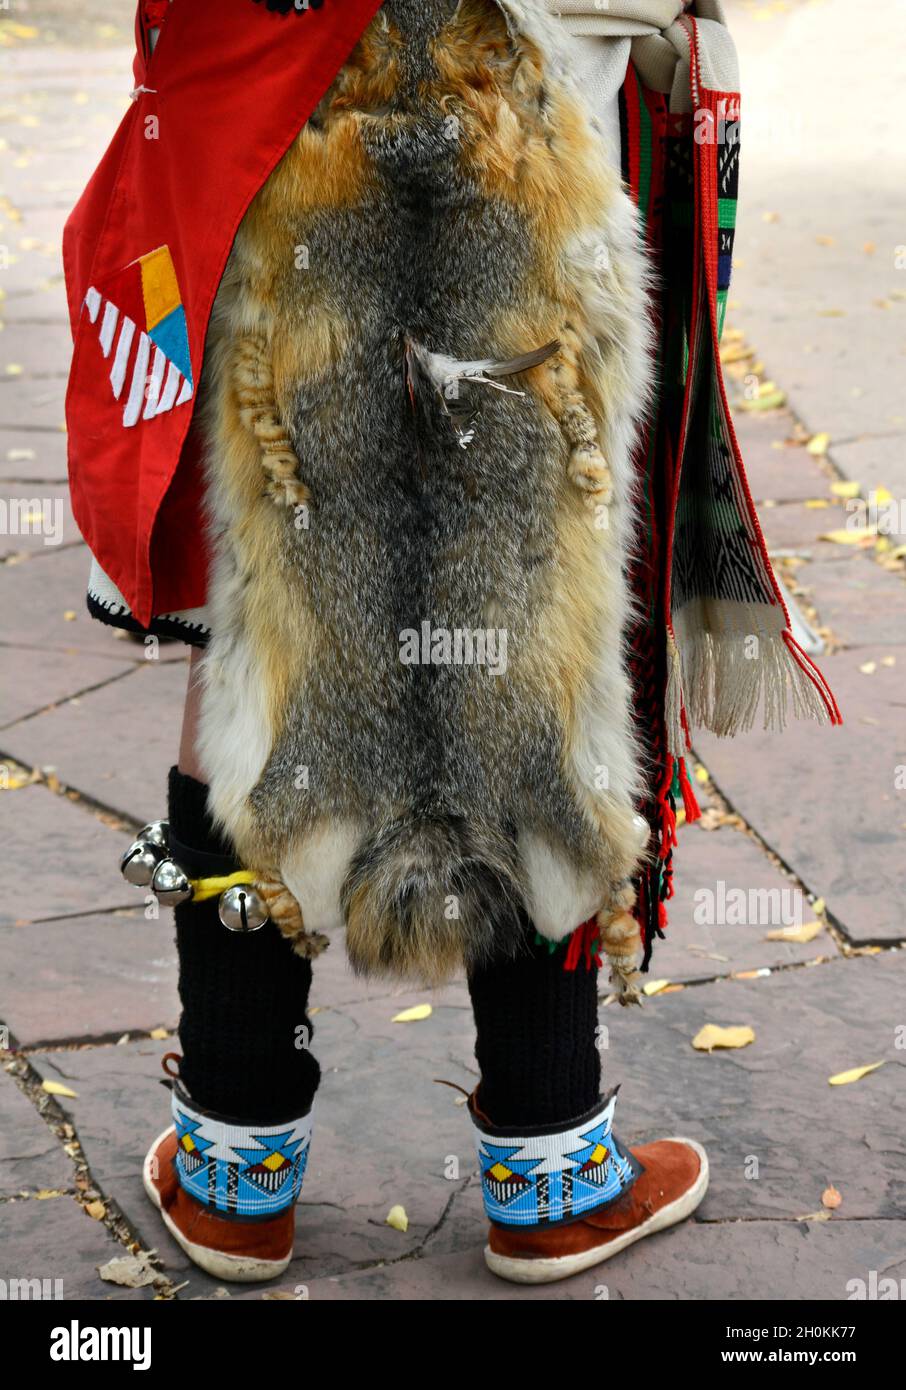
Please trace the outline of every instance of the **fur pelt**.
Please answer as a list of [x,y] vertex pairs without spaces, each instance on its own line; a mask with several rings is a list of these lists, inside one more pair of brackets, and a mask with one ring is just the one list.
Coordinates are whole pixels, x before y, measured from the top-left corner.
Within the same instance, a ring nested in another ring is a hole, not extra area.
[[649,389],[644,266],[635,215],[578,90],[543,0],[387,0],[300,135],[253,202],[239,230],[212,315],[202,389],[208,442],[207,491],[215,548],[201,743],[214,812],[246,864],[291,892],[305,933],[328,934],[344,925],[354,968],[434,981],[497,953],[516,950],[527,912],[541,933],[557,941],[598,911],[607,922],[619,908],[648,837],[633,811],[639,783],[621,645],[628,604],[624,571],[632,507],[630,455]]

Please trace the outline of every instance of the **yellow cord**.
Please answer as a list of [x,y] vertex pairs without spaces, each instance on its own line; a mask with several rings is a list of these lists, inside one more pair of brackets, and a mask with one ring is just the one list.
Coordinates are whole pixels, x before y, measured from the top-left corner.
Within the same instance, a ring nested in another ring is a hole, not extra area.
[[190,884],[193,889],[193,901],[197,903],[218,896],[225,890],[235,886],[254,884],[257,875],[247,870],[241,870],[227,876],[213,877],[189,880]]

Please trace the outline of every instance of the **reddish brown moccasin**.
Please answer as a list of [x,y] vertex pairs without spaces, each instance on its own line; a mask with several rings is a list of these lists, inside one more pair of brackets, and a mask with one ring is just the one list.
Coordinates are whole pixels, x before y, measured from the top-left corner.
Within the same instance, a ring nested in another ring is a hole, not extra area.
[[146,1193],[158,1209],[169,1232],[194,1263],[215,1278],[238,1282],[259,1282],[282,1275],[293,1253],[295,1210],[294,1205],[265,1221],[246,1221],[225,1218],[201,1205],[179,1185],[174,1163],[177,1145],[175,1127],[170,1127],[152,1144],[143,1164],[143,1181]]
[[580,1272],[613,1257],[639,1239],[665,1229],[687,1218],[697,1207],[707,1191],[709,1174],[707,1154],[696,1141],[683,1138],[669,1138],[638,1146],[631,1151],[644,1169],[632,1187],[614,1202],[571,1223],[521,1229],[492,1224],[484,1258],[492,1272],[509,1281],[530,1284],[553,1282]]

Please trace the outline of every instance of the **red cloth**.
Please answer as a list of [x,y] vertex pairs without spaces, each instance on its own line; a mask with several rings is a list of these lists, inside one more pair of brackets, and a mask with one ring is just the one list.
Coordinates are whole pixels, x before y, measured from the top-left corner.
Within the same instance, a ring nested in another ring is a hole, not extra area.
[[146,28],[160,27],[167,16],[171,0],[142,0],[142,18]]
[[[206,561],[195,431],[190,431],[210,311],[238,225],[253,198],[329,86],[379,6],[379,0],[327,0],[323,8],[281,15],[249,0],[192,0],[172,5],[151,56],[141,4],[136,17],[137,52],[134,67],[137,96],[66,225],[62,251],[75,347],[66,402],[70,484],[75,518],[95,557],[123,594],[138,621],[147,623],[153,614],[198,606],[206,600]],[[124,392],[117,398],[110,380],[115,347],[105,355],[100,342],[101,312],[93,322],[84,298],[91,287],[121,310],[116,324],[135,314],[132,368],[139,339],[153,318],[136,260],[167,246],[185,319],[194,394],[190,400],[124,426]]]

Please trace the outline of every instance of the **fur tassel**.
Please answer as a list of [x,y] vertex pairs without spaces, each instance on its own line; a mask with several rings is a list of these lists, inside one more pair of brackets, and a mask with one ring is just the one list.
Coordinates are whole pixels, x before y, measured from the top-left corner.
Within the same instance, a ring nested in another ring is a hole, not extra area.
[[494,828],[450,817],[423,817],[385,827],[368,839],[353,859],[341,896],[347,924],[347,951],[352,968],[359,973],[421,979],[425,984],[440,983],[462,968],[481,964],[495,955],[515,953],[521,940],[523,903],[511,846]]
[[256,881],[255,887],[267,907],[270,918],[291,944],[295,953],[304,958],[312,959],[321,954],[329,944],[328,938],[320,932],[306,932],[298,902],[285,885],[277,879],[261,879]]
[[641,1004],[641,995],[639,985],[640,972],[644,953],[639,922],[629,911],[624,909],[614,913],[599,913],[598,924],[601,930],[601,945],[606,954],[611,971],[610,979],[615,988],[620,1004],[624,1006]]

